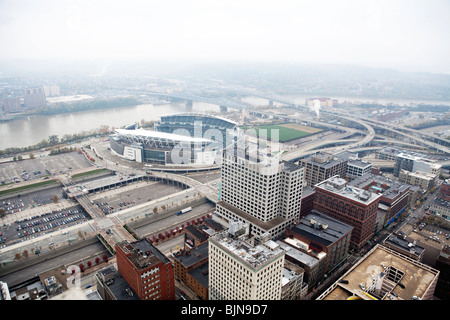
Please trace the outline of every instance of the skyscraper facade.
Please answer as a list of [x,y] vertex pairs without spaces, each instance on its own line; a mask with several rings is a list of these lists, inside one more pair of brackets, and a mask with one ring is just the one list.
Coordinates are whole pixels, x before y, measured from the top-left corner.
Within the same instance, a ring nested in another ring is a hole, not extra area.
[[221,200],[216,205],[216,215],[227,223],[237,220],[250,224],[250,233],[256,236],[257,241],[268,234],[272,240],[283,234],[286,228],[293,226],[300,217],[300,212],[303,184],[303,168],[292,163],[278,160],[279,158],[271,154],[263,154],[255,150],[253,155],[249,148],[244,148],[241,153],[235,146],[224,151],[222,164]]
[[219,233],[209,238],[209,300],[280,300],[282,291],[282,281],[285,251],[281,249],[279,245],[272,240],[268,240],[262,244],[254,245],[253,238],[248,232],[248,227],[244,224],[237,222],[232,222],[228,230]]

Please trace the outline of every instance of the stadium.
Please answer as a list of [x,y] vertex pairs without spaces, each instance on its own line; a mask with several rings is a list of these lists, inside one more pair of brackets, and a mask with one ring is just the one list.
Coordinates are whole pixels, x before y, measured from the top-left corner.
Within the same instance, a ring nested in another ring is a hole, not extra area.
[[238,124],[230,120],[205,114],[191,113],[185,113],[181,114],[169,115],[161,116],[160,122],[155,125],[155,130],[149,130],[138,128],[137,124],[127,126],[123,129],[116,129],[114,134],[110,137],[110,145],[111,149],[120,156],[131,161],[164,165],[213,165],[216,161],[216,156],[227,143],[227,141],[232,141],[230,138]]

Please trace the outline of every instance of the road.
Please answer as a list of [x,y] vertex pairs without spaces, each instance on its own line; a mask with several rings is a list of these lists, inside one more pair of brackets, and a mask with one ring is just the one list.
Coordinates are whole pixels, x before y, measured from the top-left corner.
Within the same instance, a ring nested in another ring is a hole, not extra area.
[[96,255],[101,257],[108,252],[103,245],[99,242],[95,242],[86,246],[81,249],[43,261],[26,268],[22,269],[18,272],[14,272],[3,276],[1,276],[0,280],[8,283],[9,286],[19,283],[23,281],[31,278],[43,272],[59,267],[63,265],[76,264],[87,257]]

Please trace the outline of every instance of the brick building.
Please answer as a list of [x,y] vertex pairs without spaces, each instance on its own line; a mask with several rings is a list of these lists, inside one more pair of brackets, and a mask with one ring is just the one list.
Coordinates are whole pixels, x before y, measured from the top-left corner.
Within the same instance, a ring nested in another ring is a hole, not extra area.
[[[184,283],[195,292],[198,296],[204,300],[208,300],[208,243],[207,241],[189,250],[182,250],[174,255],[174,270],[176,278]],[[185,237],[185,242],[192,240],[187,234]]]
[[314,209],[332,217],[353,227],[350,245],[352,249],[359,249],[371,238],[374,233],[378,207],[380,201],[381,195],[374,194],[366,190],[348,186],[346,181],[338,176],[334,176],[316,185]]
[[174,272],[171,261],[146,239],[142,239],[135,242],[129,243],[125,241],[117,244],[115,248],[116,252],[118,271],[136,293],[141,300],[175,300],[175,293]]
[[348,254],[353,227],[338,220],[314,210],[311,214],[301,219],[299,224],[291,228],[286,230],[286,237],[293,239],[300,248],[305,252],[320,259],[324,257],[321,273],[324,274],[328,272],[340,263]]

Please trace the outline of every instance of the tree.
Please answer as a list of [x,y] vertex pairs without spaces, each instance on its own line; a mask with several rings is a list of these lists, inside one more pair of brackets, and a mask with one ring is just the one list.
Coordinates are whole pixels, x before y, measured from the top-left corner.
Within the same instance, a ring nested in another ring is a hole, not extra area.
[[108,257],[105,253],[102,257],[102,260],[106,262],[108,262]]
[[32,153],[30,153],[29,158],[31,159],[35,159],[35,155]]
[[90,268],[92,266],[92,262],[89,260],[87,263],[88,267]]
[[54,203],[58,203],[59,199],[57,195],[54,195],[52,198],[52,199]]
[[153,213],[155,213],[156,214],[158,210],[158,208],[156,207],[153,208]]
[[23,159],[24,158],[20,155],[18,155],[17,159],[18,161],[22,161]]
[[24,250],[22,254],[22,255],[24,258],[28,258],[29,255],[28,250]]
[[84,272],[84,268],[85,268],[84,264],[80,263],[82,264],[79,264],[80,271],[83,272]]
[[98,264],[99,264],[100,260],[100,258],[98,257],[95,258],[95,263]]
[[55,145],[59,143],[59,139],[57,135],[52,135],[48,137],[47,142],[48,140],[49,145]]

